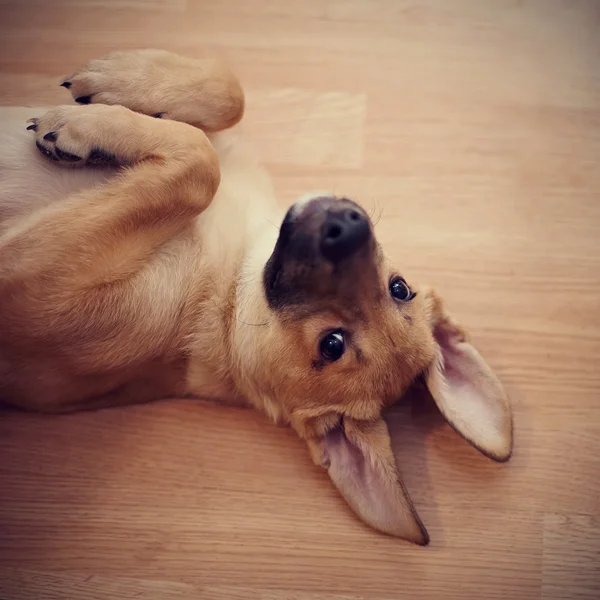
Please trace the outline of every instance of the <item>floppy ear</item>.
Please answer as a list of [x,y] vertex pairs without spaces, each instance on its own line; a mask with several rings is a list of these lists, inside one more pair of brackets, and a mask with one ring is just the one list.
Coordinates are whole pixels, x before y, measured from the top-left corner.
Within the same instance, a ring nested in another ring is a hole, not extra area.
[[432,328],[437,347],[436,358],[426,374],[426,384],[440,411],[451,426],[472,445],[485,455],[494,460],[504,462],[510,458],[513,442],[511,409],[505,392],[499,380],[474,347],[468,342],[466,334],[443,309],[442,301],[435,293],[431,292],[429,298],[432,302]]
[[399,537],[420,545],[428,545],[429,536],[417,514],[397,471],[387,426],[383,419],[369,422],[356,420],[345,417],[338,426],[321,436],[308,441],[312,456],[316,463],[326,468],[334,484],[357,515],[370,526],[382,532]]

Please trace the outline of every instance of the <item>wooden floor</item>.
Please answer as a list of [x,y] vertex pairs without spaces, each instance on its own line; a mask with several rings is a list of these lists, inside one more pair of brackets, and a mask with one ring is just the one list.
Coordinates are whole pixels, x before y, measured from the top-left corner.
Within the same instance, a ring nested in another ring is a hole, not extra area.
[[430,408],[414,403],[399,407],[394,424],[404,433],[397,455],[415,503],[433,537],[425,549],[374,533],[355,518],[291,431],[274,427],[253,412],[180,402],[53,418],[5,412],[0,414],[0,599],[9,600],[221,599],[225,600],[492,599],[599,599],[600,583],[600,2],[573,0],[280,0],[0,0],[0,104],[29,105],[67,102],[60,78],[88,59],[114,49],[162,47],[195,56],[218,55],[231,61],[249,92],[244,128],[268,165],[283,204],[305,191],[325,188],[350,195],[381,216],[378,233],[389,254],[410,277],[435,284],[505,384],[515,409],[516,445],[511,463],[494,465],[459,440]]

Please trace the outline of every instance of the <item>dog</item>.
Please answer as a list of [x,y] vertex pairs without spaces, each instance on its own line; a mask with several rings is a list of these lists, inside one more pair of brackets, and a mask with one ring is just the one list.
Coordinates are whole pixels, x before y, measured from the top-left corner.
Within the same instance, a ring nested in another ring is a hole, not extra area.
[[61,82],[78,104],[59,106],[32,115],[32,109],[0,109],[0,400],[20,409],[59,412],[130,404],[177,396],[188,396],[251,405],[274,421],[291,426],[307,444],[314,462],[327,470],[335,486],[361,519],[376,530],[425,546],[430,540],[398,474],[384,413],[415,381],[423,381],[447,422],[474,447],[496,461],[506,461],[512,453],[512,420],[510,406],[502,385],[432,289],[407,282],[376,241],[370,216],[355,201],[325,193],[307,194],[285,212],[278,206],[268,177],[249,146],[232,129],[244,113],[244,91],[234,74],[218,61],[190,59],[157,49],[113,53],[91,62]]

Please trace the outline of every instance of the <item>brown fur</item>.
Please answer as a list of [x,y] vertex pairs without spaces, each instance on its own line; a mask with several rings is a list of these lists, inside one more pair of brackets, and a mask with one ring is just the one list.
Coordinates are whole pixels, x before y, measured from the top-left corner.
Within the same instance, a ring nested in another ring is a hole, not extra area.
[[[92,102],[88,106],[57,106],[31,122],[40,151],[67,166],[81,166],[102,159],[125,166],[108,174],[90,174],[90,183],[68,180],[75,189],[64,197],[26,192],[36,184],[23,179],[23,201],[8,182],[0,191],[0,398],[16,406],[48,412],[133,403],[184,394],[247,402],[278,421],[291,424],[355,510],[374,527],[425,544],[428,538],[398,478],[382,411],[398,399],[422,373],[445,416],[475,446],[500,461],[509,457],[511,444],[510,412],[500,384],[448,315],[436,293],[422,289],[411,302],[399,303],[390,298],[389,279],[397,273],[374,240],[339,273],[321,259],[314,266],[292,256],[285,263],[285,277],[305,282],[294,289],[295,297],[279,306],[268,304],[262,275],[278,236],[271,223],[281,219],[266,177],[241,141],[203,133],[226,129],[242,118],[244,103],[241,87],[229,70],[215,62],[190,60],[163,51],[116,53],[92,62],[66,80],[73,97]],[[348,332],[347,352],[338,360],[329,364],[317,354],[322,332],[339,329]],[[480,406],[481,424],[473,424],[455,403],[455,393],[466,391]],[[32,178],[54,177],[49,161],[33,151],[21,160],[31,168]],[[306,236],[316,235],[325,212],[317,210],[305,220]],[[453,369],[445,372],[445,360],[452,358]],[[373,500],[369,485],[383,498]],[[365,480],[356,474],[366,468]]]

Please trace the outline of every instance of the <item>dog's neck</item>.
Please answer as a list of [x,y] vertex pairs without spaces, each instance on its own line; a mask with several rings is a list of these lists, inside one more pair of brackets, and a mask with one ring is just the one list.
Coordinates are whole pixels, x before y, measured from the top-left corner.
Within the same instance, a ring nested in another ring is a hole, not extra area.
[[253,358],[258,355],[256,328],[270,327],[273,315],[267,304],[263,286],[263,269],[275,246],[284,211],[276,202],[266,173],[254,164],[248,169],[249,163],[254,161],[249,149],[240,142],[232,143],[215,143],[221,163],[222,176],[221,185],[212,204],[197,221],[197,234],[202,245],[201,264],[193,286],[199,290],[200,297],[194,326],[187,345],[190,355],[187,377],[187,394],[227,402],[250,404],[265,411],[277,420],[286,420],[266,391],[258,389],[253,373]]
[[[236,289],[235,313],[232,317],[230,332],[230,345],[233,359],[231,368],[238,390],[251,405],[265,413],[274,421],[282,424],[288,422],[288,417],[283,410],[282,405],[277,400],[271,381],[266,382],[264,378],[264,368],[261,357],[270,338],[277,329],[277,317],[268,304],[264,288],[263,274],[265,265],[273,252],[278,235],[278,228],[267,227],[257,236],[245,257]],[[277,214],[279,222],[283,218]]]
[[[263,269],[273,250],[279,231],[269,224],[252,238],[246,248],[240,248],[235,263],[227,273],[226,283],[216,283],[210,290],[210,295],[201,300],[201,309],[189,344],[190,356],[187,380],[187,394],[233,404],[249,404],[262,410],[277,421],[285,421],[285,417],[267,390],[260,389],[254,376],[255,369],[258,365],[255,361],[260,352],[258,345],[263,336],[256,336],[256,329],[272,327],[273,314],[268,306],[263,286]],[[211,280],[218,282],[224,273],[220,272]]]

